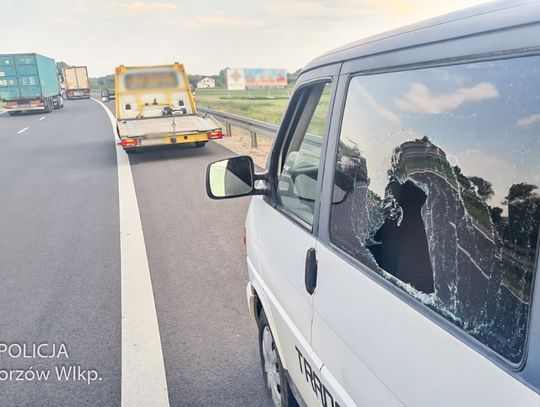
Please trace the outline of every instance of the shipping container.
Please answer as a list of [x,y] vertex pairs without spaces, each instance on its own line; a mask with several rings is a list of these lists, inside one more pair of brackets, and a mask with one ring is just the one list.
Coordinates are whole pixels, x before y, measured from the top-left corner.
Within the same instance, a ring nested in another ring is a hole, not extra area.
[[26,53],[24,54],[0,54],[0,100],[6,102],[5,107],[10,114],[17,114],[22,111],[37,110],[42,110],[49,112],[54,108],[59,108],[63,106],[58,78],[54,59],[34,53]]
[[90,98],[90,90],[89,79],[87,70],[87,66],[74,66],[72,67],[65,67],[63,71],[66,91],[66,96],[68,99],[85,98]]

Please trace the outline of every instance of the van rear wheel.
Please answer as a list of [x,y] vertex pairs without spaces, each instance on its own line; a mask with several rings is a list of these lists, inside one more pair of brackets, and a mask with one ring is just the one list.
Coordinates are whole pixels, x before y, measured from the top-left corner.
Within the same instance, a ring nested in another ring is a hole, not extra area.
[[262,310],[259,320],[259,347],[263,374],[267,387],[268,394],[276,407],[299,407],[291,391],[286,372],[282,365],[281,360],[270,329],[264,310]]
[[203,142],[195,142],[195,147],[203,147],[208,143],[205,141],[201,141]]

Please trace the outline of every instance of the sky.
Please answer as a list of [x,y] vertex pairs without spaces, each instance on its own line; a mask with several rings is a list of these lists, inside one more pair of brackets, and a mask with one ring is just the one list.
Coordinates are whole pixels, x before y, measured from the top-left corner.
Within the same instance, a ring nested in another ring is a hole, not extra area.
[[2,34],[0,38],[0,53],[36,52],[73,65],[87,65],[91,77],[112,74],[116,65],[141,65],[168,64],[176,61],[184,64],[188,73],[211,75],[226,67],[273,68],[286,68],[290,73],[303,67],[312,59],[332,49],[368,36],[457,10],[483,3],[483,0],[336,0],[161,0],[92,0],[2,0]]
[[494,195],[487,201],[489,205],[501,207],[505,216],[507,205],[501,205],[512,185],[523,182],[540,186],[540,164],[537,157],[539,143],[538,134],[540,127],[540,64],[540,56],[422,69],[354,77],[351,82],[341,133],[341,137],[359,150],[366,161],[371,190],[383,197],[388,183],[388,170],[392,167],[393,151],[402,143],[427,136],[432,143],[443,150],[450,165],[458,165],[464,175],[481,177],[492,184]]

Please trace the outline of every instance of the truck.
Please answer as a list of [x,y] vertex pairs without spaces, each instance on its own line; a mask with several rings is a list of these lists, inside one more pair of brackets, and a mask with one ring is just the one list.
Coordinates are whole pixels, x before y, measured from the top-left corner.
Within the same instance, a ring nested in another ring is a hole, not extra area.
[[71,66],[69,67],[64,67],[63,72],[65,84],[65,89],[67,99],[86,99],[90,98],[90,87],[87,66]]
[[170,146],[180,144],[192,143],[197,147],[203,147],[210,140],[223,138],[223,134],[219,122],[209,115],[198,113],[195,104],[184,65],[176,62],[171,65],[147,66],[127,66],[121,65],[115,68],[115,101],[117,125],[117,131],[121,146],[129,153],[154,146]]
[[17,115],[24,111],[43,111],[48,113],[55,109],[63,108],[63,99],[61,95],[61,90],[57,74],[55,60],[51,58],[34,53],[19,53],[17,54],[0,54],[0,102],[4,102],[4,108],[11,115]]

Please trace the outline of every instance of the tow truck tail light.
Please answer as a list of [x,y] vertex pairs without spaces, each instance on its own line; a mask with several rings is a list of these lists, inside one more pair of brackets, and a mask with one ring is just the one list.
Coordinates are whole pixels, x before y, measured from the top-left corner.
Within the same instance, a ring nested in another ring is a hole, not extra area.
[[129,139],[125,139],[121,140],[121,143],[122,147],[130,147],[137,146],[138,144],[138,140],[136,139],[127,138]]
[[214,139],[219,139],[223,138],[223,134],[222,131],[215,131],[207,133],[207,135],[209,140]]

